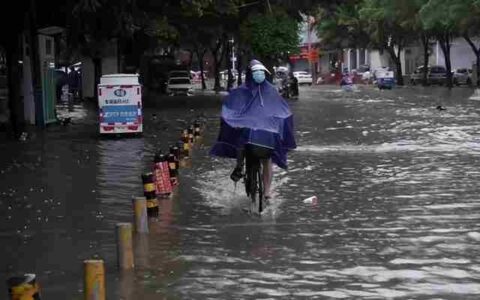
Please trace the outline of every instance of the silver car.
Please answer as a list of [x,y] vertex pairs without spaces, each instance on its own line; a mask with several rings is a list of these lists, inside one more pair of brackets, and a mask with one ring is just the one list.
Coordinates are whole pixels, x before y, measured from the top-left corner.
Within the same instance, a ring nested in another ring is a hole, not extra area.
[[[427,67],[427,83],[430,84],[435,84],[444,85],[446,82],[446,68],[442,66],[431,66]],[[425,71],[425,69],[423,66],[419,66],[413,73],[410,78],[410,82],[413,86],[414,85],[422,83],[423,79],[423,75]]]
[[471,69],[463,68],[458,68],[453,71],[453,83],[458,86],[459,85],[471,85],[472,83],[472,71]]

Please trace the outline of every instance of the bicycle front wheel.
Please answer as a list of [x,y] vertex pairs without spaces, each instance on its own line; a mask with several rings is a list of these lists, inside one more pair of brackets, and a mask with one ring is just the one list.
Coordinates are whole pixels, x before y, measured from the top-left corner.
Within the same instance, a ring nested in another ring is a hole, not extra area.
[[249,187],[249,194],[251,201],[251,211],[259,214],[263,211],[263,207],[264,189],[263,184],[262,167],[260,161],[252,166],[250,174]]

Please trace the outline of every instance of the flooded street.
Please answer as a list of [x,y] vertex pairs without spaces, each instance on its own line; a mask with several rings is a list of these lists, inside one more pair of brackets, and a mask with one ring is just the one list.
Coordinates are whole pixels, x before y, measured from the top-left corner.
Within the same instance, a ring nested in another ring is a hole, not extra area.
[[[250,216],[241,211],[248,203],[242,184],[235,187],[229,176],[235,162],[208,156],[208,151],[216,137],[221,101],[213,96],[165,99],[153,97],[146,105],[144,113],[146,125],[143,138],[98,138],[94,106],[78,104],[71,113],[72,125],[54,126],[37,132],[25,143],[4,143],[0,148],[0,281],[17,272],[37,273],[42,289],[42,299],[83,299],[83,259],[103,258],[107,266],[107,299],[476,299],[480,298],[480,159],[480,102],[467,100],[473,90],[459,87],[450,92],[443,88],[399,88],[389,92],[362,87],[359,92],[346,93],[335,87],[302,88],[300,100],[289,102],[295,117],[298,149],[289,155],[289,171],[275,169],[273,202],[261,218]],[[151,168],[154,153],[176,142],[182,130],[198,116],[207,121],[202,144],[196,146],[189,167],[180,169],[180,185],[171,198],[160,202],[160,216],[150,220],[150,235],[135,242],[137,268],[133,274],[120,274],[116,268],[115,223],[132,221],[132,197],[143,194],[140,175]],[[1,288],[0,299],[6,298],[6,288]],[[303,201],[314,194],[319,201]],[[447,110],[435,109],[439,104]]]

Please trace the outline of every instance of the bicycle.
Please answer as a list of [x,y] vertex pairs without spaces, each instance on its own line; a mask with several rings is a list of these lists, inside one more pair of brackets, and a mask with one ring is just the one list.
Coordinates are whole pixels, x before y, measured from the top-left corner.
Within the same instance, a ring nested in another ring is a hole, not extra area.
[[265,199],[263,177],[263,171],[262,160],[271,158],[272,153],[272,149],[251,144],[247,144],[245,147],[246,172],[245,173],[244,181],[246,192],[251,201],[250,212],[261,214],[266,203]]

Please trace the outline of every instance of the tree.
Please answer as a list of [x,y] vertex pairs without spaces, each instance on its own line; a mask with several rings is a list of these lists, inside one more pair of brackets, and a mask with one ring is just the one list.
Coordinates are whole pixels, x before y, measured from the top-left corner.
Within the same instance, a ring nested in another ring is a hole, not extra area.
[[414,29],[415,8],[413,1],[405,0],[394,1],[384,0],[363,0],[359,14],[362,20],[366,22],[368,31],[370,32],[370,40],[374,46],[382,50],[386,50],[395,65],[396,76],[398,85],[403,85],[403,78],[401,58],[400,56],[402,51],[409,42],[417,38]]
[[455,10],[457,16],[459,31],[459,33],[467,42],[470,46],[476,57],[476,69],[477,73],[475,85],[480,88],[480,45],[476,44],[473,38],[474,36],[478,36],[480,33],[480,0],[464,0],[457,3],[458,10]]
[[254,54],[264,62],[267,68],[272,69],[274,63],[279,59],[285,59],[289,53],[297,53],[299,42],[299,22],[288,16],[283,10],[275,10],[273,13],[264,15],[264,14],[251,15],[241,26],[241,33],[243,40],[249,44]]
[[34,11],[32,8],[32,1],[21,1],[13,6],[3,9],[0,13],[0,23],[1,27],[0,41],[0,45],[5,51],[7,70],[8,104],[10,127],[9,133],[16,139],[21,133],[23,129],[24,123],[21,93],[21,68],[18,62],[22,59],[22,54],[21,41],[24,30],[28,28],[29,23],[24,20],[28,20]]
[[106,54],[104,53],[112,39],[118,37],[119,28],[121,28],[120,16],[115,13],[120,2],[112,0],[81,0],[72,5],[72,17],[69,26],[69,44],[76,49],[82,54],[92,59],[94,67],[94,75],[95,81],[93,97],[97,98],[97,91],[96,87],[102,74],[102,57]]
[[425,5],[428,0],[399,0],[394,3],[396,4],[395,8],[397,11],[397,19],[400,25],[403,29],[407,31],[411,31],[412,33],[408,38],[408,42],[417,42],[417,40],[421,40],[423,51],[423,66],[425,66],[423,74],[422,83],[424,86],[427,85],[427,77],[428,73],[426,72],[430,53],[430,42],[432,34],[429,30],[425,30],[422,23],[420,15],[420,10],[424,4]]
[[465,8],[463,0],[430,0],[420,9],[420,14],[424,29],[434,32],[444,55],[447,73],[447,85],[450,89],[452,85],[451,60],[450,55],[451,41],[454,36],[459,30],[458,23],[460,20],[457,18],[462,15],[461,11]]
[[370,44],[370,37],[365,30],[366,23],[360,19],[359,13],[360,5],[360,0],[351,0],[339,3],[331,3],[317,8],[315,15],[318,20],[316,28],[324,43],[340,48],[365,47]]

